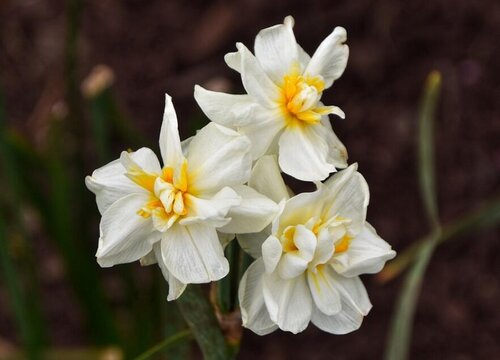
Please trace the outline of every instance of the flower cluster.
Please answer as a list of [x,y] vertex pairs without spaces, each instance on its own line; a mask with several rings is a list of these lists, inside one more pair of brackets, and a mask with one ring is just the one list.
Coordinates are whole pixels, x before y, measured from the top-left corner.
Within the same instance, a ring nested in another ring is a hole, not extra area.
[[[158,264],[169,285],[168,301],[180,297],[187,284],[216,281],[227,275],[230,269],[222,247],[235,235],[242,248],[255,259],[242,278],[239,288],[239,300],[244,326],[261,335],[280,329],[296,333],[304,330],[311,321],[322,330],[336,334],[345,334],[358,328],[372,306],[358,275],[377,272],[396,254],[365,220],[369,194],[367,182],[357,170],[357,163],[347,167],[347,151],[332,129],[328,115],[346,116],[338,107],[324,105],[321,101],[322,92],[343,74],[348,58],[345,29],[338,27],[322,42],[311,58],[297,43],[293,31],[293,18],[287,16],[283,24],[264,29],[255,38],[255,56],[241,43],[236,44],[239,51],[225,55],[227,65],[240,73],[247,94],[237,95],[213,92],[196,85],[194,97],[211,122],[194,136],[181,142],[171,97],[167,96],[159,143],[163,166],[151,149],[142,148],[134,152],[122,152],[120,158],[96,170],[86,178],[86,185],[95,195],[101,218],[97,262],[104,267],[140,260],[143,265]],[[293,196],[284,183],[281,172],[301,180],[315,182],[318,190]],[[331,173],[344,168],[324,182]]]

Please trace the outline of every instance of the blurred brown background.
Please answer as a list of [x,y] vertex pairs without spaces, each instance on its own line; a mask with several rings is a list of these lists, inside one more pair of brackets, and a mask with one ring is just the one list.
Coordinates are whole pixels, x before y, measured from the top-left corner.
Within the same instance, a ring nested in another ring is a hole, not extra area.
[[[161,121],[165,91],[173,97],[184,138],[191,135],[204,120],[192,96],[194,84],[231,92],[243,92],[239,77],[224,64],[223,54],[234,50],[236,40],[251,46],[259,29],[279,23],[289,14],[295,17],[295,33],[298,41],[311,55],[323,39],[339,24],[347,29],[350,56],[346,72],[325,94],[325,103],[339,105],[347,115],[346,120],[332,119],[335,132],[348,148],[350,162],[356,162],[370,185],[371,197],[368,218],[382,236],[399,252],[429,231],[418,192],[415,145],[417,110],[425,78],[434,68],[442,72],[443,88],[436,125],[436,158],[441,219],[446,222],[470,210],[500,191],[500,2],[494,0],[324,1],[247,0],[235,1],[134,1],[103,0],[85,2],[77,47],[77,82],[81,82],[97,64],[107,64],[115,74],[114,93],[127,114],[155,147]],[[413,359],[500,359],[500,241],[498,228],[444,243],[436,252],[425,278],[415,322],[411,353]],[[35,143],[42,142],[45,119],[64,99],[64,50],[67,5],[64,1],[4,0],[0,2],[0,77],[3,83],[9,123]],[[374,307],[359,331],[345,336],[331,336],[312,327],[297,336],[280,332],[261,338],[245,330],[239,359],[380,359],[384,351],[389,323],[400,280],[381,286],[372,275],[364,279]],[[86,346],[89,336],[84,327],[57,253],[42,238],[34,244],[42,290],[42,308],[50,326],[49,340],[55,346]],[[0,346],[14,346],[18,341],[5,290],[0,282]],[[88,173],[98,166],[91,138],[86,143]],[[131,145],[113,142],[113,157]],[[112,283],[112,270],[98,270],[102,276]],[[91,253],[97,245],[97,238],[87,239]],[[136,272],[146,271],[130,264]]]

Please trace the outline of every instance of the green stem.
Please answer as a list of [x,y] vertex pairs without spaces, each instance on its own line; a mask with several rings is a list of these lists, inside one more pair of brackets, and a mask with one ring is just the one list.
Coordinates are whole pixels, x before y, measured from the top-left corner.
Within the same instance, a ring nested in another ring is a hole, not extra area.
[[229,358],[229,352],[224,337],[218,324],[212,307],[203,293],[200,287],[195,285],[189,285],[181,297],[177,301],[179,307],[199,346],[205,359],[208,360],[224,360]]

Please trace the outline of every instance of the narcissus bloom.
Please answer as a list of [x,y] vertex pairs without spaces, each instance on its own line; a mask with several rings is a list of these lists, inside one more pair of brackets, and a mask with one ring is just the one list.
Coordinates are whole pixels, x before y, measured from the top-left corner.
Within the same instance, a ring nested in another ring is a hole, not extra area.
[[338,27],[323,41],[311,58],[297,43],[293,31],[293,18],[288,16],[282,24],[261,30],[255,40],[255,56],[241,43],[237,43],[237,52],[226,54],[225,59],[228,66],[240,73],[247,95],[234,95],[209,91],[199,86],[195,86],[195,98],[202,109],[211,120],[222,125],[230,127],[249,137],[252,142],[252,156],[254,160],[265,154],[279,154],[279,164],[282,171],[298,179],[306,181],[322,181],[338,168],[346,167],[347,154],[346,149],[333,132],[328,116],[332,113],[344,119],[344,112],[336,106],[325,106],[321,101],[323,91],[331,86],[344,72],[347,62],[349,50],[345,42],[347,37],[345,28]]
[[[241,236],[240,241],[257,259],[248,269],[240,282],[239,295],[243,325],[261,335],[280,329],[297,333],[304,330],[310,321],[322,330],[335,334],[344,334],[358,329],[364,317],[371,310],[371,304],[364,286],[359,278],[360,274],[375,273],[381,270],[386,261],[394,257],[395,253],[365,220],[369,196],[367,184],[355,164],[336,174],[324,184],[318,183],[318,190],[310,193],[303,193],[288,199],[277,169],[268,158],[264,157],[257,164],[252,178],[276,179],[274,186],[264,185],[268,189],[274,189],[276,195],[266,194],[276,201],[281,201],[281,211],[272,224],[267,237],[251,235]],[[257,180],[251,183],[258,189],[265,183]]]
[[[220,279],[228,273],[229,267],[216,231],[231,232],[260,231],[270,221],[276,210],[275,204],[249,187],[242,185],[248,181],[251,168],[250,141],[244,136],[232,130],[213,123],[200,130],[197,135],[181,145],[178,130],[177,119],[171,99],[167,94],[164,116],[160,136],[160,148],[163,161],[163,168],[152,150],[143,147],[134,153],[122,152],[120,158],[95,171],[86,178],[86,186],[95,193],[98,207],[101,215],[99,247],[96,255],[98,263],[104,267],[135,261],[141,259],[143,264],[158,262],[170,286],[168,299],[178,298],[188,283],[204,283]],[[238,226],[243,222],[245,226]]]

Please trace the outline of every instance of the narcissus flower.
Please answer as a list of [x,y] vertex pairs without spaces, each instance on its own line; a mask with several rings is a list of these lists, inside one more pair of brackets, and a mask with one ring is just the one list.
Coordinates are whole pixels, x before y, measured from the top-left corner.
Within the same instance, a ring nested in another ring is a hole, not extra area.
[[336,106],[325,106],[321,101],[323,91],[331,86],[344,72],[347,62],[349,50],[345,42],[347,37],[345,28],[338,27],[323,41],[311,58],[297,43],[293,31],[293,18],[288,16],[282,24],[263,29],[255,38],[255,56],[241,43],[237,43],[237,52],[226,54],[225,60],[229,67],[239,72],[247,95],[234,95],[209,91],[199,86],[195,86],[195,98],[204,112],[212,121],[232,128],[249,137],[252,142],[252,158],[256,159],[267,153],[272,154],[279,153],[279,164],[283,172],[303,181],[322,181],[338,168],[346,167],[347,154],[346,149],[333,132],[328,116],[332,113],[344,119],[344,112]]
[[[381,270],[386,261],[394,257],[395,253],[365,220],[369,196],[367,184],[355,164],[336,174],[324,184],[318,183],[318,190],[310,193],[303,193],[288,199],[287,193],[279,179],[279,170],[264,156],[257,165],[252,176],[259,180],[265,173],[267,179],[277,179],[274,186],[265,185],[267,189],[274,188],[277,195],[267,194],[277,201],[281,201],[280,213],[273,222],[267,237],[247,235],[239,238],[245,248],[258,259],[249,266],[240,284],[239,295],[243,325],[261,335],[280,329],[297,333],[304,330],[310,321],[322,330],[335,334],[344,334],[358,329],[364,317],[371,310],[371,304],[364,286],[359,278],[360,274],[375,273]],[[258,190],[264,183],[257,180],[254,185]]]
[[197,135],[181,145],[177,127],[177,119],[171,99],[167,94],[164,116],[160,136],[160,146],[163,168],[152,150],[143,147],[135,152],[122,152],[120,158],[95,171],[85,179],[87,187],[96,194],[96,201],[101,215],[99,247],[96,255],[98,263],[104,267],[135,261],[141,259],[143,264],[158,262],[170,286],[168,299],[178,298],[188,283],[204,283],[220,279],[228,273],[229,267],[216,231],[231,232],[259,231],[267,225],[276,211],[275,203],[243,184],[248,181],[251,168],[250,141],[244,136],[232,130],[213,123],[200,130]]

